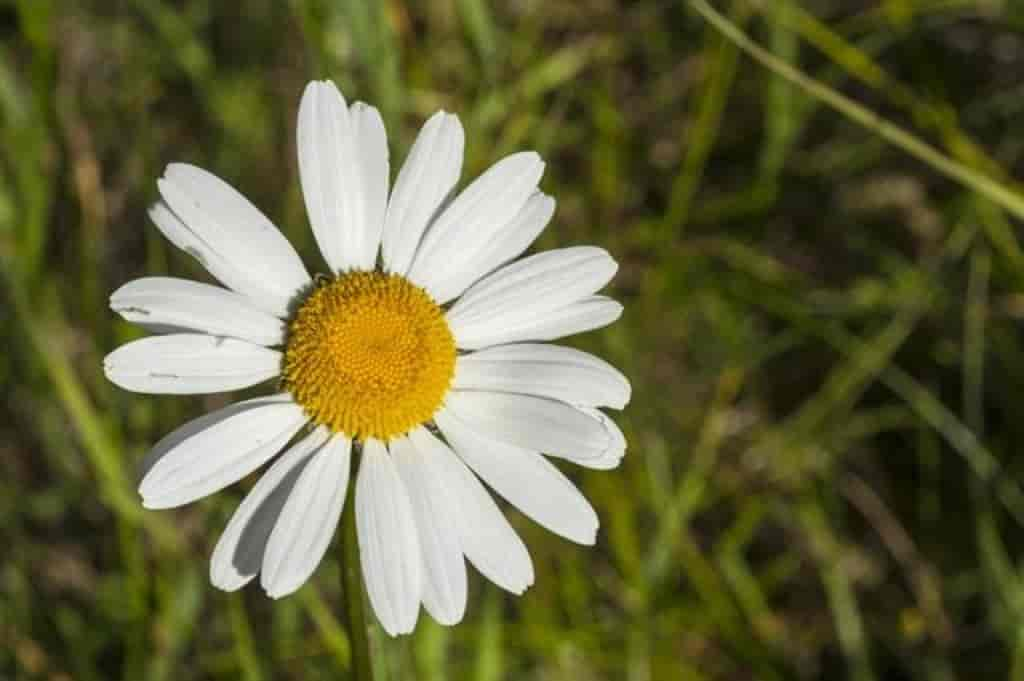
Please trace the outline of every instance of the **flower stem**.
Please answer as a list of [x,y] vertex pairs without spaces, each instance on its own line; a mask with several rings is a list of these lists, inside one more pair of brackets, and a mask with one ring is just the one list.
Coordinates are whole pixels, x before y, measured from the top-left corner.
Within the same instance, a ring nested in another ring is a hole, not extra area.
[[[346,615],[345,620],[350,641],[352,678],[356,681],[373,681],[374,676],[368,635],[369,631],[364,609],[363,582],[358,548],[355,515],[355,504],[354,483],[350,485],[341,520],[342,532],[340,548],[341,556],[342,583],[344,595]],[[358,458],[355,443],[353,445],[351,472],[350,480],[354,482]]]

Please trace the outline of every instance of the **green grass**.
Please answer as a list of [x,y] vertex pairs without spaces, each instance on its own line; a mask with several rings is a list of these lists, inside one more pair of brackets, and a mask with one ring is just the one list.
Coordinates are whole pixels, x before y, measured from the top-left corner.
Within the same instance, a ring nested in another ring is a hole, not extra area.
[[0,556],[0,680],[348,679],[350,660],[336,550],[297,595],[272,603],[256,587],[228,595],[208,585],[207,561],[220,531],[249,482],[180,511],[145,512],[135,491],[136,463],[163,433],[230,398],[145,397],[117,390],[101,374],[103,354],[140,333],[106,309],[108,292],[145,272],[207,277],[162,239],[144,216],[165,163],[195,162],[229,181],[279,224],[311,265],[319,262],[299,193],[294,147],[294,119],[302,86],[311,78],[333,78],[349,97],[377,104],[387,121],[395,170],[423,120],[438,107],[459,113],[467,132],[466,179],[513,150],[534,148],[548,161],[543,188],[558,199],[558,211],[538,248],[594,243],[610,250],[623,265],[609,292],[627,306],[619,324],[571,341],[621,366],[633,382],[634,400],[618,419],[630,443],[623,465],[611,473],[567,468],[603,519],[597,548],[575,547],[509,511],[535,559],[537,582],[523,597],[510,597],[473,574],[467,619],[447,629],[422,616],[415,635],[395,640],[373,631],[380,679],[569,680],[1024,679],[1024,457],[1024,421],[1016,412],[1024,391],[1024,260],[1020,226],[1024,162],[1024,12],[1011,0],[721,0],[712,6],[756,45],[725,36],[688,2],[306,1],[0,0]]

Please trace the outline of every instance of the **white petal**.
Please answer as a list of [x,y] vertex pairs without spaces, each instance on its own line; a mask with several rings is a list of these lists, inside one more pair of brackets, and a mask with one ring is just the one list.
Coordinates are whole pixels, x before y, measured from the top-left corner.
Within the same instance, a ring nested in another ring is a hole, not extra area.
[[390,176],[389,153],[385,127],[378,109],[362,102],[357,102],[350,108],[350,118],[363,189],[365,234],[362,243],[362,251],[357,258],[357,267],[370,270],[376,267],[387,207]]
[[254,385],[279,375],[281,352],[236,339],[200,334],[183,333],[147,337],[123,345],[108,355],[103,362],[107,378],[118,386],[130,391],[157,394],[203,394],[229,391]]
[[245,401],[225,408],[178,429],[158,442],[145,465],[147,469],[139,487],[144,507],[152,509],[177,507],[199,499],[230,485],[259,467],[282,449],[307,420],[301,407],[285,396],[278,395]]
[[387,187],[388,164],[385,132],[377,110],[365,105],[353,106],[351,112],[333,82],[310,82],[306,88],[299,107],[297,131],[300,178],[308,215],[320,250],[331,269],[337,272],[354,269],[369,270],[374,269],[380,238]]
[[498,232],[514,219],[536,188],[545,165],[535,152],[519,152],[497,162],[459,194],[431,226],[417,252],[408,276],[410,280],[426,289],[440,305],[445,303],[460,292],[458,278],[476,256],[490,245]]
[[[249,201],[224,181],[209,172],[188,164],[170,164],[157,184],[165,204],[189,234],[177,237],[167,236],[177,245],[191,252],[219,279],[221,270],[229,270],[225,284],[248,297],[261,308],[279,316],[287,315],[289,304],[299,290],[310,283],[310,278],[296,252],[279,230]],[[161,227],[161,220],[154,216],[154,221]]]
[[280,345],[284,341],[285,325],[282,320],[260,309],[242,295],[217,286],[181,279],[165,277],[146,277],[127,283],[110,296],[110,308],[127,320],[151,329],[155,328],[196,331],[218,336],[228,336],[267,346]]
[[609,281],[617,270],[617,264],[605,250],[591,246],[579,246],[545,251],[517,261],[498,270],[476,283],[457,301],[448,314],[449,322],[456,326],[467,327],[496,317],[507,320],[528,319],[538,314],[561,308],[596,292]]
[[526,515],[553,532],[578,543],[588,545],[594,544],[599,523],[596,512],[574,485],[552,464],[537,453],[500,442],[476,432],[443,410],[437,416],[437,423],[458,455],[489,485]]
[[364,444],[356,486],[356,517],[361,563],[369,599],[382,626],[389,635],[410,633],[415,626],[422,594],[422,561],[412,509],[406,491],[390,456],[378,440],[369,439]]
[[383,236],[382,255],[386,271],[405,275],[411,265],[423,233],[457,183],[461,173],[464,147],[464,131],[457,116],[439,110],[424,124],[399,173],[389,202]]
[[457,346],[463,349],[479,349],[495,345],[528,341],[548,341],[607,326],[617,320],[622,314],[622,304],[603,296],[590,296],[561,308],[539,314],[529,319],[511,317],[507,319],[496,317],[488,322],[462,326],[451,325]]
[[162,438],[156,443],[139,464],[137,481],[141,484],[153,468],[167,455],[173,451],[182,443],[196,435],[236,416],[243,411],[272,404],[295,404],[289,393],[279,393],[232,404],[212,412],[207,413],[184,424]]
[[612,419],[597,409],[581,407],[580,411],[597,420],[606,431],[609,437],[608,445],[600,455],[595,457],[588,453],[582,454],[578,452],[574,453],[555,455],[559,457],[585,467],[602,470],[608,470],[616,468],[620,463],[625,454],[626,446],[626,441],[622,432]]
[[236,510],[218,541],[211,558],[210,569],[211,583],[223,590],[234,591],[248,583],[259,572],[264,560],[268,540],[285,504],[311,457],[327,440],[329,434],[322,428],[318,428],[287,450],[260,478]]
[[442,464],[429,451],[419,451],[409,438],[403,437],[390,440],[389,448],[410,500],[417,527],[424,568],[423,604],[432,617],[442,624],[453,625],[461,621],[465,611],[467,596],[467,579],[457,524],[457,505],[444,481],[443,473],[438,471]]
[[352,155],[347,105],[334,83],[314,81],[306,86],[299,107],[297,125],[297,150],[301,185],[310,223],[322,255],[332,270],[338,271],[346,269],[344,229],[353,227],[349,214],[350,202],[342,192],[349,190],[353,181],[346,162]]
[[269,537],[261,571],[261,584],[270,597],[277,598],[293,593],[310,577],[324,556],[334,535],[344,503],[348,484],[351,441],[344,436],[336,435],[316,452],[300,474]]
[[523,593],[534,581],[533,565],[526,547],[499,509],[491,496],[462,460],[451,451],[448,446],[421,427],[412,431],[409,437],[421,454],[435,463],[434,473],[442,478],[446,487],[452,494],[452,500],[456,507],[456,524],[462,549],[469,560],[484,576],[502,588],[517,594]]
[[527,449],[548,454],[588,458],[596,458],[605,454],[611,437],[600,422],[569,405],[555,400],[519,394],[452,390],[446,398],[446,407],[442,409],[474,430],[494,439]]
[[630,400],[630,384],[622,374],[608,363],[588,353],[571,348],[545,344],[516,344],[493,347],[458,357],[453,385],[454,389],[521,393],[551,398],[579,406],[608,406],[620,409]]
[[216,250],[187,227],[171,210],[164,202],[160,201],[150,208],[149,216],[164,236],[177,247],[193,256],[207,271],[226,286],[244,295],[255,305],[275,316],[283,318],[287,316],[287,302],[266,289],[258,281],[254,281],[245,270],[244,264],[240,266],[234,259]]
[[438,280],[433,283],[432,291],[438,301],[452,300],[461,294],[471,285],[500,266],[518,257],[533,243],[550,221],[555,209],[555,199],[540,192],[535,192],[511,221],[493,231],[489,239],[480,245],[476,252],[465,258],[466,264],[442,270],[436,274]]

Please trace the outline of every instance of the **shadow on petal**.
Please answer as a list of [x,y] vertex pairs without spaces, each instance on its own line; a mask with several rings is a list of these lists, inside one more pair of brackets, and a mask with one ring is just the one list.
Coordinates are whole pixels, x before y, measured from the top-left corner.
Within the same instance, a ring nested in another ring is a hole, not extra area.
[[304,461],[292,468],[261,503],[245,524],[231,558],[232,565],[242,575],[255,576],[260,570],[269,537],[291,492],[303,471],[313,458],[308,456]]

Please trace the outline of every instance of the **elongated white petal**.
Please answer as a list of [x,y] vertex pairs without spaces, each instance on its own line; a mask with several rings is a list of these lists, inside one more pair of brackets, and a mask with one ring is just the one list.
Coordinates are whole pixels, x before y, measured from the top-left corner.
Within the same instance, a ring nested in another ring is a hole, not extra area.
[[189,421],[163,437],[154,445],[139,464],[137,480],[140,484],[149,474],[153,467],[167,455],[177,449],[179,445],[196,435],[238,415],[244,411],[273,404],[295,404],[289,393],[279,393],[246,401],[235,403],[206,414]]
[[454,389],[520,393],[551,398],[579,406],[608,406],[620,409],[630,400],[630,384],[622,374],[608,363],[592,355],[576,349],[546,344],[515,344],[493,347],[458,357],[453,385]]
[[452,494],[451,498],[456,508],[456,527],[465,556],[484,576],[502,588],[517,594],[523,593],[535,580],[532,562],[524,544],[499,509],[491,496],[462,460],[457,457],[446,445],[421,427],[410,432],[409,437],[421,455],[431,460],[435,474],[442,478],[445,486]]
[[266,346],[281,345],[284,339],[285,326],[282,320],[260,309],[243,295],[217,286],[181,279],[166,277],[146,277],[127,283],[110,296],[110,308],[127,320],[151,328],[169,328],[181,331],[195,331],[217,336],[227,336]]
[[511,325],[563,307],[591,295],[604,286],[612,277],[617,269],[617,263],[602,249],[588,245],[547,251],[519,260],[492,273],[472,286],[454,305],[447,316],[454,328],[469,332],[480,326],[486,326],[497,319]]
[[464,145],[464,132],[458,117],[440,110],[424,124],[399,173],[388,206],[383,237],[382,252],[384,266],[387,271],[405,275],[412,263],[416,250],[427,227],[437,214],[443,202],[457,184],[462,169]]
[[432,617],[442,624],[451,625],[460,622],[465,611],[467,596],[467,583],[466,570],[457,525],[457,506],[438,469],[441,465],[430,451],[419,451],[408,437],[390,440],[389,448],[409,496],[417,527],[424,569],[423,604]]
[[532,152],[520,152],[509,156],[496,163],[458,195],[431,226],[417,252],[408,276],[410,280],[426,289],[438,303],[445,303],[460,292],[459,283],[462,270],[469,270],[473,258],[487,249],[501,229],[513,220],[536,189],[545,166],[538,155]]
[[301,407],[283,395],[250,400],[227,407],[200,420],[206,428],[198,429],[195,424],[187,424],[169,435],[155,446],[156,453],[147,458],[147,470],[139,486],[144,507],[152,509],[177,507],[199,499],[230,485],[259,467],[282,449],[285,445],[308,420]]
[[584,414],[574,407],[559,401],[519,394],[452,390],[446,398],[446,407],[442,409],[474,430],[497,440],[530,450],[549,454],[593,458],[601,457],[608,447],[610,436],[604,427],[593,418]]
[[588,468],[603,470],[615,469],[620,463],[625,454],[626,442],[624,435],[615,422],[605,414],[597,409],[581,407],[580,411],[599,422],[608,434],[609,439],[608,444],[604,451],[596,457],[589,453],[576,452],[563,454],[555,454],[554,456]]
[[431,290],[438,301],[443,302],[454,299],[482,277],[522,254],[538,237],[551,219],[555,209],[555,199],[540,192],[535,192],[527,201],[513,219],[493,232],[486,241],[477,241],[478,249],[472,253],[466,252],[465,264],[440,270]]
[[595,542],[599,522],[596,512],[574,485],[553,465],[537,453],[497,441],[473,430],[443,410],[436,417],[437,423],[456,452],[485,482],[526,515],[553,532],[580,544],[591,545]]
[[312,456],[328,440],[328,433],[322,428],[318,428],[287,450],[261,477],[236,510],[218,541],[211,558],[210,569],[211,584],[223,590],[234,591],[248,583],[260,571],[271,533],[296,484]]
[[[147,453],[139,464],[137,474],[137,483],[141,484],[155,465],[161,461],[165,456],[176,449],[178,445],[203,431],[237,415],[239,411],[253,407],[243,402],[233,404],[215,411],[207,413],[180,426],[159,440]],[[261,398],[262,402],[291,402],[291,397],[285,393]]]
[[387,189],[388,163],[386,139],[383,125],[376,110],[364,104],[353,106],[350,111],[338,88],[331,81],[311,82],[306,88],[299,107],[297,130],[300,178],[309,219],[320,250],[331,269],[336,272],[354,269],[369,270],[374,268],[380,240]]
[[104,361],[104,370],[108,379],[122,388],[136,392],[159,394],[201,394],[223,392],[251,386],[277,376],[280,370],[280,353],[275,350],[236,339],[200,334],[183,333],[148,337],[125,344],[108,355]]
[[290,594],[302,586],[320,563],[334,535],[344,503],[348,484],[351,441],[342,435],[336,435],[314,453],[298,478],[269,537],[261,571],[261,584],[270,597],[277,598]]
[[364,233],[361,242],[361,251],[354,256],[355,267],[370,271],[376,267],[387,207],[390,176],[389,154],[385,127],[380,114],[376,108],[361,102],[357,102],[350,108],[350,118],[363,194],[363,209]]
[[323,257],[333,271],[346,270],[345,238],[342,231],[352,227],[349,200],[342,192],[350,190],[353,179],[345,158],[353,156],[347,106],[341,94],[331,82],[310,82],[305,89],[299,107],[297,125],[297,150],[301,185],[310,223]]
[[422,562],[415,521],[407,493],[390,456],[379,441],[371,439],[365,442],[356,485],[356,518],[361,564],[370,602],[382,626],[389,635],[410,633],[415,626],[422,596]]
[[620,318],[623,309],[621,304],[604,296],[590,296],[561,308],[541,313],[532,318],[524,319],[514,317],[504,318],[495,316],[485,323],[477,323],[451,326],[458,347],[464,349],[478,349],[496,345],[526,341],[549,341],[607,326]]
[[178,248],[190,254],[213,276],[229,288],[242,294],[256,306],[278,317],[286,318],[288,302],[275,294],[269,291],[258,281],[254,281],[237,259],[221,253],[190,230],[185,223],[161,200],[149,209],[149,215],[151,219],[165,237]]
[[[248,297],[260,308],[279,316],[286,316],[290,302],[301,289],[309,284],[310,278],[297,254],[287,240],[269,220],[243,196],[218,177],[198,167],[186,164],[170,164],[157,184],[166,207],[176,217],[178,225],[165,217],[154,216],[154,220],[172,242],[193,254],[216,276],[230,287]],[[188,233],[179,233],[182,226]]]

